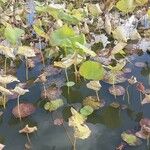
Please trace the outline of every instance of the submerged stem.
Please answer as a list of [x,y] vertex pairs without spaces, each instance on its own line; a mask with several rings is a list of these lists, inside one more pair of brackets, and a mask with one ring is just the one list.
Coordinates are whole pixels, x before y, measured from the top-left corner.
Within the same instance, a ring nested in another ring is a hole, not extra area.
[[32,144],[28,133],[26,133],[27,139],[30,145]]
[[19,103],[20,99],[19,101],[20,97],[19,95],[17,98],[17,100],[18,112],[20,121],[21,123],[21,119],[20,108],[20,101]]
[[27,58],[26,61],[26,80],[28,80],[28,67]]
[[128,89],[129,89],[129,84],[126,89],[127,95],[128,104],[130,104],[130,97]]
[[76,137],[74,137],[73,150],[76,150]]
[[46,88],[45,86],[45,83],[43,83],[44,92],[44,96],[46,99],[47,95]]
[[42,50],[41,38],[39,36],[39,47],[42,60],[43,66],[44,68],[45,66],[45,60],[43,55]]

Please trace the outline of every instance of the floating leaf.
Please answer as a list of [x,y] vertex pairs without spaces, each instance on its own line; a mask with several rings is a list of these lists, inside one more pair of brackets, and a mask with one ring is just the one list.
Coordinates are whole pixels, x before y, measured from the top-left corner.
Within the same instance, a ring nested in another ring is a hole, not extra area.
[[122,86],[118,85],[114,85],[115,86],[111,86],[109,89],[109,91],[112,95],[119,96],[124,95],[125,94],[125,90]]
[[74,136],[77,138],[81,139],[85,139],[89,137],[91,133],[91,131],[88,127],[88,126],[84,124],[85,125],[78,125],[75,129]]
[[73,126],[74,127],[79,126],[85,122],[85,117],[79,113],[73,108],[71,106],[71,111],[72,115],[69,119],[69,126]]
[[84,77],[85,78],[91,80],[89,79],[95,80],[99,80],[103,79],[104,75],[104,70],[101,64],[97,62],[91,61],[87,61],[83,63],[82,64],[80,67],[79,71],[80,75]]
[[94,110],[99,109],[99,108],[104,106],[104,103],[102,101],[98,101],[97,98],[98,97],[93,96],[90,96],[86,97],[83,101],[83,105],[85,106],[89,106],[93,108]]
[[27,134],[28,133],[29,134],[34,132],[37,131],[37,127],[36,126],[32,127],[30,127],[29,128],[28,123],[23,129],[19,130],[19,133],[26,133]]
[[131,146],[136,146],[141,144],[142,143],[141,140],[134,135],[130,133],[124,132],[121,134],[122,139]]
[[101,83],[100,85],[99,81],[90,81],[90,82],[86,84],[87,88],[97,91],[99,91],[101,87]]
[[64,104],[62,99],[57,99],[50,102],[47,102],[44,106],[45,111],[46,110],[49,110],[50,112],[55,110],[62,106]]
[[[20,103],[18,107],[18,105],[13,108],[12,112],[13,114],[16,118],[20,118],[21,117],[22,118],[27,117],[35,112],[36,109],[34,105],[30,103],[21,103],[21,105]],[[20,111],[21,112],[18,111],[19,109]]]
[[86,117],[93,113],[93,108],[92,107],[87,105],[88,106],[84,106],[80,111],[81,114]]

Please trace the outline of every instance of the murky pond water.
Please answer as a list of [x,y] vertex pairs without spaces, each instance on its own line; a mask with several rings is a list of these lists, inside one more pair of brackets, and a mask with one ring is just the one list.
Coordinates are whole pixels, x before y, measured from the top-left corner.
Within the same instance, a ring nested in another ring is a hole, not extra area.
[[[17,104],[16,99],[11,100],[7,103],[7,107],[3,115],[0,119],[0,143],[4,143],[6,145],[5,150],[21,150],[25,149],[24,146],[27,141],[26,136],[18,133],[18,131],[27,124],[32,125],[36,125],[38,128],[38,132],[31,135],[32,147],[33,150],[71,150],[72,147],[68,138],[66,134],[66,130],[72,137],[72,130],[67,123],[67,119],[70,115],[69,110],[72,105],[76,108],[80,108],[83,99],[88,96],[95,95],[95,93],[91,90],[86,88],[86,81],[78,83],[70,89],[70,93],[68,96],[67,88],[64,86],[62,87],[63,93],[62,97],[65,102],[65,107],[58,109],[58,114],[54,113],[48,113],[43,109],[40,97],[41,91],[41,84],[34,84],[29,88],[30,92],[20,98],[22,102],[31,102],[37,106],[37,109],[35,113],[27,118],[22,120],[22,125],[18,120],[13,117],[11,112],[13,107]],[[102,87],[99,93],[100,97],[106,102],[105,107],[96,111],[88,117],[87,123],[92,132],[91,136],[85,140],[77,140],[77,150],[114,150],[117,145],[121,143],[121,138],[120,136],[122,132],[129,129],[135,131],[139,130],[139,120],[143,117],[150,117],[150,113],[149,104],[145,105],[142,107],[140,103],[139,93],[134,86],[129,86],[129,92],[131,104],[124,110],[116,109],[108,105],[114,101],[123,104],[127,104],[127,96],[123,99],[122,95],[116,98],[109,93],[108,89],[110,85],[101,81]],[[131,78],[131,74],[137,76],[137,80],[143,82],[146,88],[149,88],[150,59],[150,55],[146,54],[142,56],[135,56],[132,64],[127,64],[133,71],[129,74],[126,75]],[[17,73],[18,79],[25,82],[24,64],[22,63],[19,67]],[[38,76],[42,67],[43,66],[38,65],[31,71],[29,71],[30,78]],[[64,126],[56,126],[53,124],[53,120],[59,117],[64,117],[65,121]],[[127,150],[147,150],[146,142],[144,140],[142,145],[137,147],[127,147]],[[134,63],[139,61],[145,62],[147,65],[143,68],[134,67]],[[127,81],[121,85],[127,86]]]

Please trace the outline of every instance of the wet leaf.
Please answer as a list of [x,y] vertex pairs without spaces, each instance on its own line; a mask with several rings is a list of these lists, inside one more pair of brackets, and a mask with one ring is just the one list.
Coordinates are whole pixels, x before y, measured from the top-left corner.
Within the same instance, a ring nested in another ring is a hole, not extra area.
[[87,61],[83,63],[82,64],[80,67],[79,71],[80,75],[84,77],[85,78],[91,80],[89,79],[94,80],[99,80],[103,79],[104,75],[104,70],[101,64],[97,62],[91,61]]
[[136,146],[141,144],[142,143],[141,140],[131,133],[123,132],[121,135],[122,139],[128,144],[131,146]]
[[97,91],[99,91],[101,87],[101,83],[100,85],[99,81],[90,81],[90,82],[86,84],[87,88]]
[[118,85],[114,85],[115,86],[111,86],[109,89],[109,91],[112,95],[119,96],[124,95],[125,94],[125,90],[122,86]]
[[[21,118],[20,117],[22,118],[27,117],[35,112],[36,109],[34,105],[30,103],[22,103],[18,106],[15,106],[12,111],[13,115],[17,118]],[[20,111],[20,116],[18,110],[18,108]]]
[[50,112],[53,111],[57,110],[59,107],[63,106],[63,104],[64,104],[62,99],[58,99],[48,102],[44,105],[44,109],[50,111]]
[[87,105],[88,106],[83,106],[85,107],[81,108],[80,113],[84,116],[86,117],[93,113],[93,111],[94,111],[92,107]]
[[29,134],[34,132],[37,131],[37,127],[36,126],[32,127],[30,127],[29,128],[28,123],[23,129],[19,130],[19,133],[28,133]]

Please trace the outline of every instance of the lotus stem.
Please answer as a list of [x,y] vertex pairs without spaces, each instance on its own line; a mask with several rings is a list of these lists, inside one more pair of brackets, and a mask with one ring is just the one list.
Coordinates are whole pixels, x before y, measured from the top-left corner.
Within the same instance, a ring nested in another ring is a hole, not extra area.
[[75,80],[77,83],[78,77],[78,73],[76,64],[74,64],[75,76]]
[[69,82],[68,73],[67,72],[67,68],[65,68],[65,73],[67,82]]
[[20,95],[19,97],[18,95],[17,100],[18,112],[20,121],[21,123],[21,117],[20,110],[19,105],[20,107]]
[[44,96],[46,99],[47,95],[46,88],[45,86],[45,83],[43,83],[44,92]]
[[130,103],[130,97],[128,89],[129,89],[129,84],[126,88],[127,97],[128,103],[129,105]]
[[98,101],[100,102],[100,100],[99,95],[97,90],[94,92],[96,92],[96,96]]
[[[65,127],[64,123],[62,123],[64,130],[69,140],[73,147],[74,145],[74,143],[70,137],[70,136],[66,128]],[[58,114],[57,110],[55,111],[58,118],[59,118],[59,114]]]
[[76,137],[74,137],[73,150],[76,150]]
[[140,102],[142,102],[142,92],[140,92]]
[[3,94],[3,107],[5,110],[6,106],[6,96],[7,95]]
[[150,141],[149,137],[150,138],[148,135],[147,140],[147,145],[148,147],[150,143],[149,139]]
[[116,95],[115,82],[115,77],[114,73],[112,77],[113,81],[113,88],[115,91],[115,95],[114,96],[116,100]]
[[4,70],[5,76],[7,72],[7,57],[5,57]]
[[42,60],[43,66],[44,68],[45,66],[45,60],[43,55],[42,50],[41,38],[39,36],[39,47]]
[[28,80],[28,67],[27,58],[26,61],[26,80]]
[[26,133],[27,139],[30,145],[32,144],[28,133]]

